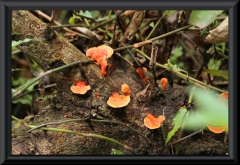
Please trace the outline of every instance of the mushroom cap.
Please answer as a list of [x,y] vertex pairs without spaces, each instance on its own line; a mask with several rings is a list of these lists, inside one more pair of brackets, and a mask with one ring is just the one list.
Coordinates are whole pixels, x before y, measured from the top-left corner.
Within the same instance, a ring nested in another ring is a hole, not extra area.
[[79,80],[75,82],[75,86],[86,86],[86,82],[82,80]]
[[161,86],[163,90],[166,90],[166,86],[168,82],[168,79],[167,78],[163,78],[159,81],[161,82]]
[[228,100],[228,94],[224,93],[223,93],[219,96],[223,97]]
[[76,94],[84,94],[89,90],[92,88],[88,85],[86,85],[86,82],[81,80],[77,80],[79,81],[76,81],[75,86],[73,86],[75,85],[71,86],[71,91]]
[[99,65],[100,65],[101,69],[101,74],[104,75],[106,74],[106,70],[108,63],[107,64],[107,59],[112,56],[113,52],[114,52],[112,48],[106,45],[101,45],[103,46],[93,47],[91,48],[86,51],[86,54],[90,59],[95,60],[96,60]]
[[220,126],[213,126],[206,124],[208,128],[211,132],[216,133],[216,134],[221,133],[227,130],[225,129],[227,128]]
[[110,58],[112,56],[113,52],[114,52],[112,48],[106,45],[102,45],[97,47],[99,53],[107,55],[106,56],[106,58]]
[[97,47],[93,47],[88,49],[87,48],[86,55],[87,56],[91,59],[94,60],[92,59],[96,59],[94,57],[97,51]]
[[[147,72],[147,68],[144,67],[142,67],[143,68],[139,67],[136,69],[136,71],[139,75],[142,81],[143,81],[143,83],[146,83],[146,81],[147,81],[148,77],[145,74]],[[145,71],[143,72],[143,71]],[[144,72],[145,72],[145,73]]]
[[144,124],[147,128],[152,129],[156,129],[160,127],[161,127],[161,126],[164,122],[165,121],[165,117],[162,115],[161,115],[156,118],[151,114],[148,114],[144,119]]
[[130,95],[121,95],[117,92],[113,92],[111,96],[109,98],[107,102],[108,105],[114,108],[118,108],[126,106],[130,101]]
[[130,95],[130,90],[128,85],[127,84],[123,84],[121,87],[122,93],[123,91],[126,95]]

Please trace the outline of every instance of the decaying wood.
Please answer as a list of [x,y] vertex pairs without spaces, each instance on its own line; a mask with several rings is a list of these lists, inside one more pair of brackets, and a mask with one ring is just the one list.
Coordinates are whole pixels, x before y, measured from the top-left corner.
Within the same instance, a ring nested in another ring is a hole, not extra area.
[[204,41],[204,42],[211,43],[216,43],[227,42],[228,40],[228,18],[229,17],[225,18],[223,22],[217,27],[214,29],[209,31],[209,33],[206,37]]
[[[174,110],[162,96],[158,95],[151,103],[147,102],[143,103],[136,100],[136,94],[145,88],[144,86],[133,68],[120,58],[115,57],[112,61],[112,65],[115,69],[105,77],[101,76],[99,67],[95,64],[91,64],[69,68],[51,75],[52,79],[57,83],[56,91],[51,98],[51,103],[40,111],[38,114],[32,117],[28,117],[23,121],[36,126],[45,123],[75,118],[85,118],[94,116],[101,119],[120,121],[133,127],[152,142],[152,146],[143,138],[126,127],[118,124],[92,122],[93,130],[86,121],[76,122],[69,122],[56,125],[49,125],[46,127],[54,127],[62,129],[66,129],[83,133],[93,133],[106,136],[114,139],[133,148],[138,155],[162,155],[169,154],[164,146],[163,136],[160,129],[154,130],[147,129],[143,124],[144,118],[149,112],[157,116],[162,114],[162,109],[165,109],[166,122],[165,127],[167,133],[173,128],[171,122],[172,118],[175,113]],[[30,42],[21,44],[18,48],[28,55],[30,59],[36,61],[45,71],[63,65],[68,64],[74,61],[85,61],[89,60],[84,54],[53,30],[48,23],[44,23],[29,12],[23,11],[12,11],[12,34],[14,34],[14,40],[28,38],[32,39]],[[113,148],[122,150],[126,154],[132,154],[128,151],[121,148],[114,143],[103,140],[75,135],[66,133],[50,131],[44,131],[36,129],[30,133],[25,134],[12,138],[12,142],[13,154],[36,155],[83,155],[110,154]],[[204,152],[210,152],[222,155],[227,149],[227,145],[222,143],[222,137],[209,132],[198,136],[197,141],[193,138],[191,142],[187,141],[183,142],[181,148],[181,154],[188,155],[192,153],[194,155]],[[111,108],[106,105],[107,100],[113,90],[120,91],[122,83],[127,83],[131,91],[131,100],[129,105],[123,108],[115,109]],[[70,87],[77,79],[86,79],[91,87],[91,91],[82,96],[74,94],[70,91]],[[168,93],[171,97],[176,105],[184,100],[182,98],[183,89],[179,88]],[[15,132],[20,134],[26,132],[27,128],[22,124]],[[210,147],[208,142],[212,141],[215,138],[214,146]],[[202,144],[201,148],[194,148],[195,143]],[[96,92],[99,93],[99,97],[95,97]],[[17,123],[13,121],[13,126]],[[171,139],[176,140],[176,136]]]

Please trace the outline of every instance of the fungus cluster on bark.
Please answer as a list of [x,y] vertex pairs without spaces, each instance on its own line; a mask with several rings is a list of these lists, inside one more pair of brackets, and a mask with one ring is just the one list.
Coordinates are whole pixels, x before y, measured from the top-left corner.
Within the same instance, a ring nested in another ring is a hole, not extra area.
[[109,98],[107,102],[108,105],[114,108],[120,108],[125,106],[129,104],[130,100],[130,90],[128,85],[127,84],[123,84],[121,87],[121,89],[124,94],[118,94],[120,93],[116,91],[112,92],[112,94]]
[[100,45],[102,46],[94,47],[93,47],[87,50],[86,53],[86,57],[87,55],[90,59],[95,60],[96,60],[97,64],[100,66],[101,70],[101,75],[104,76],[106,75],[106,70],[108,65],[107,60],[107,59],[111,57],[113,53],[114,52],[112,48],[106,45]]
[[75,85],[72,85],[71,88],[70,88],[73,93],[78,94],[82,94],[80,95],[86,94],[87,91],[91,89],[91,87],[90,86],[86,84],[86,82],[82,80],[79,80],[75,82]]
[[150,113],[150,114],[147,115],[144,119],[144,124],[147,128],[151,129],[155,129],[159,128],[164,124],[165,120],[165,116],[161,115],[157,117],[157,118]]

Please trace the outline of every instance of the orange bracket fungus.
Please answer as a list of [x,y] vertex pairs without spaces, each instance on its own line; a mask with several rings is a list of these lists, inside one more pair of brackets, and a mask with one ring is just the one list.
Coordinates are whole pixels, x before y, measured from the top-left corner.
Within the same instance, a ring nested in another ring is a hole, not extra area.
[[91,89],[92,88],[88,85],[86,85],[85,81],[79,80],[77,81],[76,81],[75,85],[71,86],[71,91],[76,94],[82,94],[82,95],[86,93],[87,91]]
[[90,59],[95,60],[96,60],[99,65],[100,65],[102,77],[103,76],[106,74],[106,69],[108,65],[107,60],[107,59],[111,57],[113,53],[113,49],[110,47],[106,45],[101,45],[103,46],[93,47],[91,48],[86,51],[86,57],[87,55]]
[[[227,131],[227,128],[223,126],[214,126],[207,124],[206,125],[210,131],[216,134],[223,133],[221,132]],[[228,101],[228,94],[223,93],[219,96],[218,100],[222,102],[223,101],[225,100],[223,99],[227,99]]]
[[121,87],[122,92],[126,93],[124,94],[126,95],[130,95],[130,90],[128,85],[127,84],[123,84]]
[[130,103],[130,95],[121,95],[117,92],[115,92],[117,91],[113,92],[111,96],[109,98],[107,102],[108,105],[114,108],[120,108],[125,106],[128,105],[129,101]]
[[156,118],[151,114],[148,114],[144,119],[144,124],[147,128],[152,129],[156,129],[162,126],[165,121],[165,116],[161,115]]
[[223,93],[219,96],[222,97],[228,100],[228,94],[224,93]]
[[160,81],[162,90],[166,90],[166,86],[168,82],[168,79],[166,78],[162,78]]
[[207,124],[206,124],[209,130],[214,133],[216,134],[221,133],[227,130],[226,129],[225,127],[217,126],[211,126]]
[[[137,68],[136,71],[138,73],[142,81],[143,81],[144,84],[146,83],[147,80],[148,79],[147,76],[145,74],[147,72],[147,68],[143,67],[142,68],[140,67]],[[143,72],[143,71],[145,71]],[[144,73],[144,72],[146,72]]]

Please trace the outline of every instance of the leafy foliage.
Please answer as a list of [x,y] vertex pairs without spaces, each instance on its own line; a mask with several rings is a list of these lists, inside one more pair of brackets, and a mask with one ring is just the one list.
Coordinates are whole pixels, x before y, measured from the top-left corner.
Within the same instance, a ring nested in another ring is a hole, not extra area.
[[199,27],[201,29],[202,29],[208,26],[212,23],[213,23],[217,16],[218,15],[222,13],[224,11],[220,10],[193,10],[190,15],[188,22],[189,24]]
[[23,39],[25,40],[13,41],[12,42],[12,48],[13,48],[23,43],[25,43],[31,41],[31,39],[27,38]]
[[183,108],[179,110],[176,115],[174,119],[173,120],[172,124],[174,124],[174,128],[168,133],[167,138],[165,144],[165,146],[176,132],[182,125],[185,114],[186,116],[187,110],[186,108]]
[[188,129],[194,129],[195,126],[198,126],[198,123],[202,123],[208,124],[214,126],[222,126],[226,128],[228,128],[228,106],[227,102],[220,101],[219,99],[219,95],[213,92],[204,90],[199,88],[195,88],[193,93],[193,97],[196,102],[197,100],[198,105],[195,110],[196,114],[197,115],[188,115],[188,116],[185,121],[186,121],[185,128]]
[[124,153],[122,151],[114,149],[112,149],[111,155],[124,155]]

